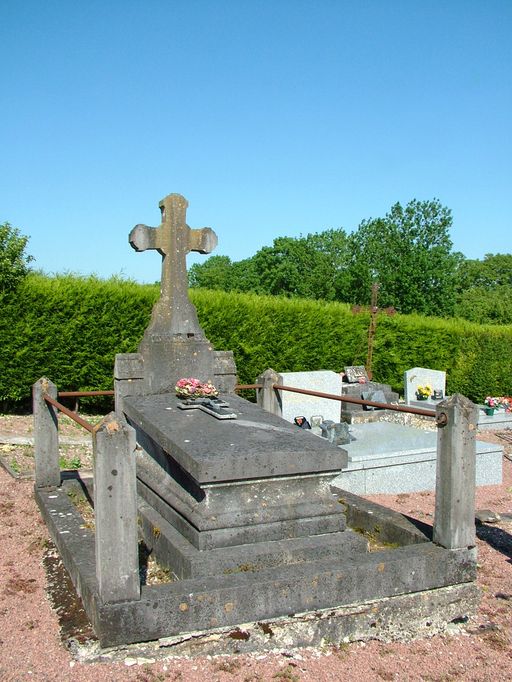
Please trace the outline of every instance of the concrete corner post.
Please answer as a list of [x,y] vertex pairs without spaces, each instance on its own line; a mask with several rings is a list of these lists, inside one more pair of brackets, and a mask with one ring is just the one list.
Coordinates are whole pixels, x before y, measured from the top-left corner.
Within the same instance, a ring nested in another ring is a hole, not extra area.
[[115,413],[110,413],[103,420],[93,434],[94,478],[94,493],[96,556],[96,573],[100,598],[103,603],[140,599],[140,588],[138,550],[137,503],[135,456],[136,439],[134,429]]
[[257,404],[265,410],[273,414],[280,416],[282,416],[282,402],[280,392],[273,388],[274,384],[282,383],[281,378],[273,369],[269,368],[259,376],[256,381],[257,384],[262,384],[263,388],[256,390]]
[[41,378],[32,386],[33,398],[34,442],[35,474],[35,484],[37,488],[60,487],[61,479],[59,460],[58,424],[57,410],[44,399],[45,394],[57,400],[57,387],[46,378]]
[[456,394],[438,404],[436,409],[438,426],[435,515],[433,537],[434,542],[448,549],[458,549],[474,547],[476,543],[475,520],[476,433],[478,418],[478,407],[463,395]]

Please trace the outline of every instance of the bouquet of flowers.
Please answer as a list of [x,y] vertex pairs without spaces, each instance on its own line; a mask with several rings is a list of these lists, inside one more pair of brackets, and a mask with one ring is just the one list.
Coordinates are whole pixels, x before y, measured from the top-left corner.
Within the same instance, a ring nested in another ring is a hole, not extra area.
[[487,396],[484,401],[485,406],[490,408],[499,409],[504,409],[506,413],[512,412],[512,397],[495,397]]
[[427,399],[430,397],[432,393],[432,388],[428,385],[424,385],[426,386],[418,386],[416,390],[416,394],[419,399]]
[[182,378],[176,384],[175,388],[177,396],[183,398],[205,398],[203,397],[213,398],[218,395],[218,391],[210,381],[206,382],[202,382],[194,378]]
[[508,413],[512,412],[512,397],[503,397],[499,400],[501,400],[501,405],[504,410]]
[[499,409],[502,405],[502,399],[498,397],[495,397],[487,396],[484,401],[485,406],[490,408]]

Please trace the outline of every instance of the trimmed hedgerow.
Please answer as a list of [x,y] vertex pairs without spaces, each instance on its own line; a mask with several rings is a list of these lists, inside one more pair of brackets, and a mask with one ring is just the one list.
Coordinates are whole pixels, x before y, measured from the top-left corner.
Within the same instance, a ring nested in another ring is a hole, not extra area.
[[0,400],[23,400],[30,396],[32,384],[42,376],[47,376],[62,390],[103,390],[112,388],[113,364],[115,352],[135,352],[142,332],[149,321],[151,308],[158,295],[158,287],[141,285],[115,278],[105,281],[92,277],[84,278],[66,275],[51,278],[35,274],[26,278],[14,294],[4,298],[0,315]]
[[[42,376],[47,376],[62,390],[111,389],[115,353],[135,352],[149,320],[152,306],[160,290],[157,285],[142,285],[116,278],[107,281],[66,275],[53,277],[32,274],[19,287],[15,293],[3,298],[0,314],[0,400],[13,402],[30,399],[31,385]],[[233,349],[241,383],[250,383],[269,366],[280,372],[324,369],[342,370],[345,365],[365,364],[369,314],[354,315],[346,304],[193,289],[191,295],[206,334],[216,349]],[[373,353],[374,377],[401,392],[404,371],[416,365],[447,371],[447,392],[460,392],[480,403],[486,395],[510,395],[512,391],[512,326],[483,326],[460,320],[448,320],[411,315],[383,316],[379,317]]]

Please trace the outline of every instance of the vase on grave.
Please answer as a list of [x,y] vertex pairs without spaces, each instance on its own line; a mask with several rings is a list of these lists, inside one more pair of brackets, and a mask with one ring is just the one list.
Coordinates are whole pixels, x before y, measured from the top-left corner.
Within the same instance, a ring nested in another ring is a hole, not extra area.
[[488,416],[493,416],[495,411],[495,408],[491,407],[486,407],[485,410],[485,414]]

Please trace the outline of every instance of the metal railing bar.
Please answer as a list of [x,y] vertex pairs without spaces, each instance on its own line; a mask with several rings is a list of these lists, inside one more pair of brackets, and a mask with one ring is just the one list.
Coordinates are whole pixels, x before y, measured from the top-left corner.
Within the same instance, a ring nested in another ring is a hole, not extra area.
[[109,396],[114,395],[114,390],[95,390],[93,391],[62,391],[58,392],[58,397],[81,397],[104,396]]
[[435,417],[437,413],[433,410],[429,410],[399,405],[392,403],[384,403],[366,400],[345,396],[341,396],[304,389],[275,384],[272,387],[277,390],[281,390],[303,394],[312,396],[357,404],[370,406],[402,412],[431,417]]
[[84,419],[77,415],[77,414],[60,403],[47,394],[44,394],[43,397],[46,402],[54,406],[60,411],[67,416],[91,433],[94,431],[94,426]]

